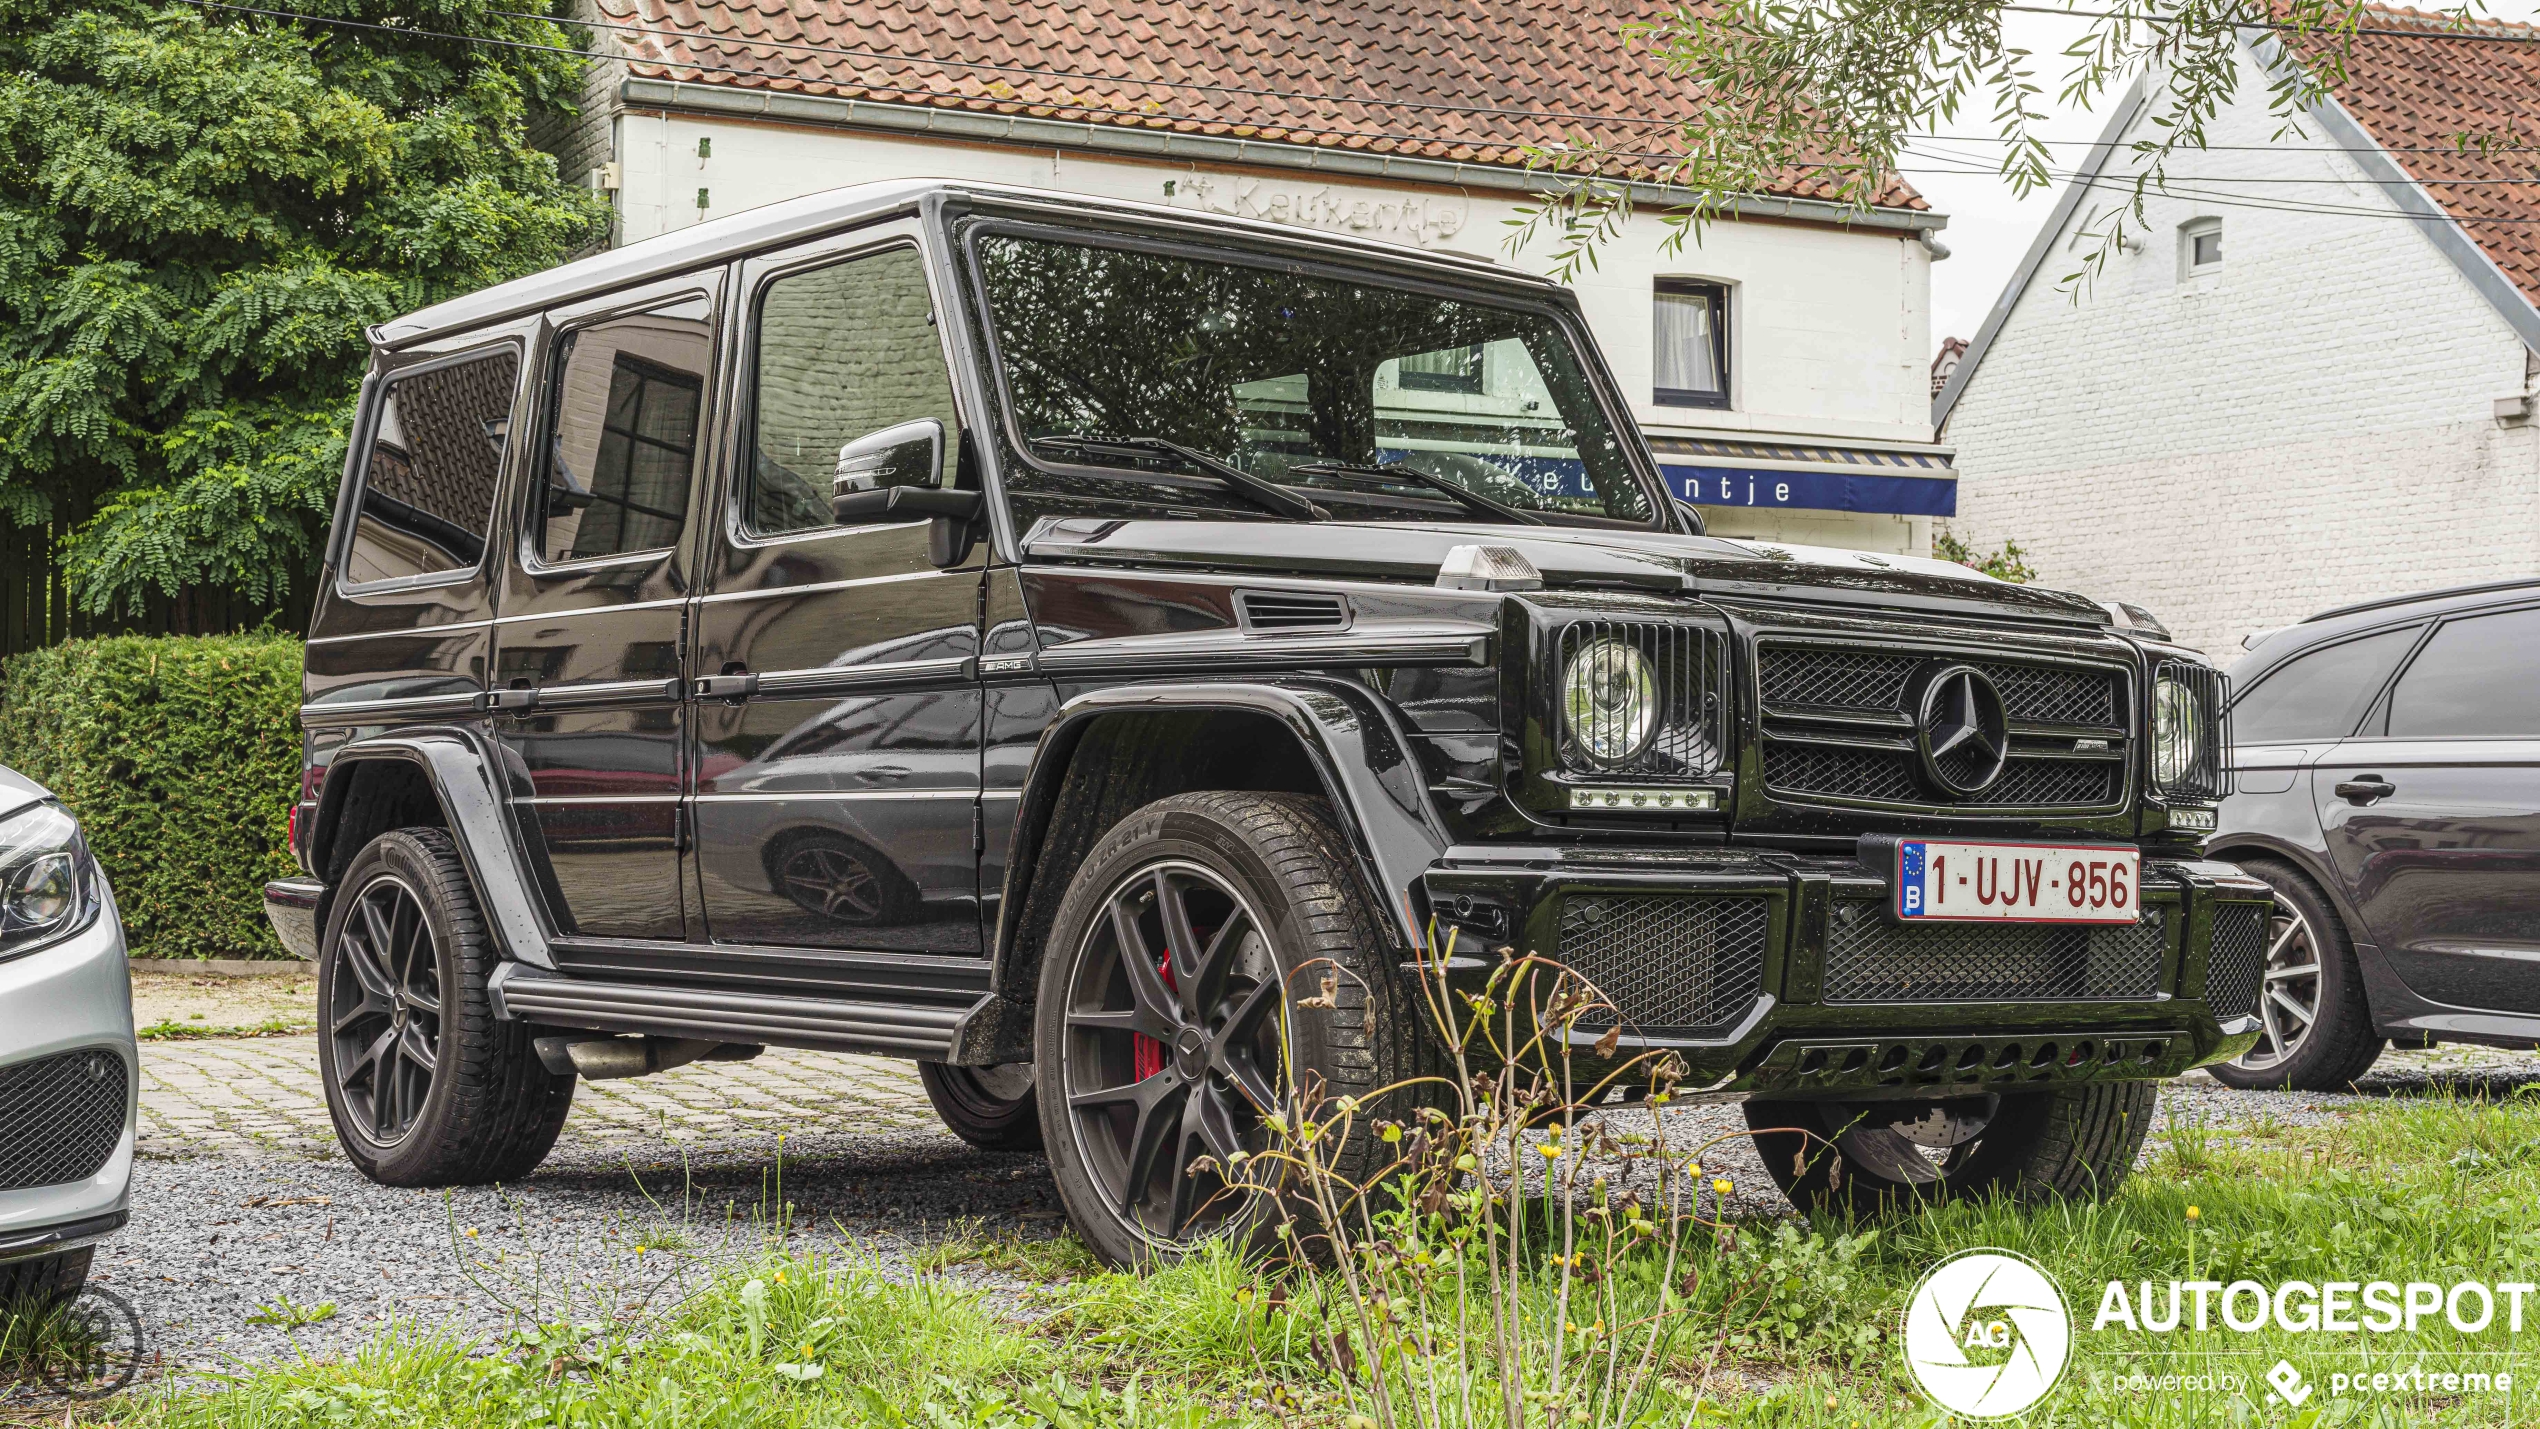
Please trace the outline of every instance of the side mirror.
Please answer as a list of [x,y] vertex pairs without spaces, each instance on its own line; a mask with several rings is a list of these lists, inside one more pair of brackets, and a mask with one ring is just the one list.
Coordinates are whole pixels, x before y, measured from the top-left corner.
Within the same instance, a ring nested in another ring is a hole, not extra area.
[[929,519],[929,555],[935,566],[958,566],[975,545],[977,523],[984,511],[984,496],[977,490],[946,489],[938,485],[945,434],[941,422],[930,418],[896,425],[854,440],[841,449],[833,481],[832,516],[839,525]]

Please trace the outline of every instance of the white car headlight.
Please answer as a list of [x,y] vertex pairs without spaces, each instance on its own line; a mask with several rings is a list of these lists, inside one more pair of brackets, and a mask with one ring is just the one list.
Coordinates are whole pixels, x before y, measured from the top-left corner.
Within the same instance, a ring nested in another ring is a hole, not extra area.
[[101,905],[100,878],[74,818],[57,804],[40,803],[0,822],[0,959],[21,954],[81,931],[95,919]]
[[2208,715],[2199,692],[2182,682],[2164,677],[2155,683],[2153,694],[2153,769],[2156,786],[2172,788],[2184,781],[2195,767],[2205,743],[2205,728]]
[[1622,763],[1641,751],[1648,744],[1657,723],[1657,687],[1650,664],[1633,644],[1605,636],[1588,642],[1573,654],[1563,672],[1561,706],[1568,733],[1591,759],[1603,764]]

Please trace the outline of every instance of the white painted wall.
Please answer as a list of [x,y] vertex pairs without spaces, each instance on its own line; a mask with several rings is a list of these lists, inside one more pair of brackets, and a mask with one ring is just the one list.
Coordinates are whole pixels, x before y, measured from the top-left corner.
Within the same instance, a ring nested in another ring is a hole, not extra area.
[[[2207,186],[2284,203],[2363,210],[2355,217],[2289,212],[2153,194],[2143,251],[2116,259],[2095,286],[2077,293],[2060,286],[2092,241],[2077,232],[2122,195],[2093,195],[2080,206],[1959,400],[1944,435],[1959,450],[1961,535],[1984,549],[2015,538],[2048,584],[2148,606],[2190,644],[2227,657],[2247,631],[2284,624],[2328,606],[2457,583],[2530,574],[2540,562],[2540,428],[2498,428],[2492,403],[2526,391],[2527,350],[2491,306],[2323,133],[2279,141],[2251,60],[2235,103],[2211,130],[2212,149],[2172,164],[2173,187]],[[2179,226],[2207,217],[2221,220],[2225,262],[2210,276],[2182,276]]]
[[[1643,424],[1654,435],[1750,434],[1783,439],[1929,443],[1929,251],[1913,236],[1787,223],[1723,222],[1675,255],[1663,252],[1664,221],[1642,213],[1576,287],[1589,322]],[[1512,257],[1503,246],[1522,196],[1502,192],[1318,180],[1269,170],[1245,172],[684,115],[629,110],[615,117],[622,243],[775,201],[880,178],[935,176],[1006,183],[1226,212],[1466,253],[1543,270],[1548,244]],[[1654,278],[1701,277],[1731,284],[1732,408],[1723,412],[1657,406],[1651,401]],[[1928,549],[1928,521],[1900,516],[1721,510],[1714,521],[1721,532],[1920,554]]]

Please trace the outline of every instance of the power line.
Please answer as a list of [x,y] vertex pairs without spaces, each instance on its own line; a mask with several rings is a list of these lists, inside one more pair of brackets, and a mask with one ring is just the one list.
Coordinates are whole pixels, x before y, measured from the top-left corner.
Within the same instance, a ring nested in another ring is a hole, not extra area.
[[[2506,34],[2483,30],[2444,30],[2366,27],[2323,29],[2307,29],[2284,22],[2251,20],[2231,22],[2230,29],[2322,36],[2344,35],[2525,45],[2540,44],[2540,32],[2525,34]],[[2149,25],[2177,26],[2185,23],[2180,17],[2151,15],[2124,11],[2084,10],[2041,5],[2005,4],[1996,7],[2003,11],[2087,19],[2114,19]]]

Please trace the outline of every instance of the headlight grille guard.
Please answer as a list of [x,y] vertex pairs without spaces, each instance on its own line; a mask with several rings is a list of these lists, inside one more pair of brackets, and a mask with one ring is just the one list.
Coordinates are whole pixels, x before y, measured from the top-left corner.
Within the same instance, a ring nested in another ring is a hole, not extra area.
[[[2217,668],[2199,661],[2165,657],[2156,661],[2148,692],[2153,703],[2145,718],[2146,739],[2142,740],[2152,794],[2165,804],[2218,802],[2231,792],[2229,771],[2226,765],[2228,705],[2225,677]],[[2160,686],[2165,681],[2177,683],[2191,692],[2202,715],[2191,735],[2194,745],[2185,769],[2178,778],[2164,780],[2159,777],[2159,740],[2156,722]]]
[[[1671,613],[1627,616],[1600,609],[1575,609],[1529,600],[1520,617],[1532,638],[1507,644],[1511,652],[1526,651],[1523,687],[1524,770],[1521,802],[1539,813],[1567,817],[1571,791],[1580,788],[1717,789],[1717,810],[1728,808],[1733,766],[1729,635],[1723,624]],[[1602,639],[1626,643],[1648,663],[1655,700],[1655,728],[1648,739],[1628,755],[1612,760],[1596,758],[1575,736],[1564,716],[1564,676],[1570,661]],[[1720,813],[1693,815],[1677,809],[1671,816],[1716,821]],[[1646,814],[1619,816],[1639,825],[1649,821]]]

